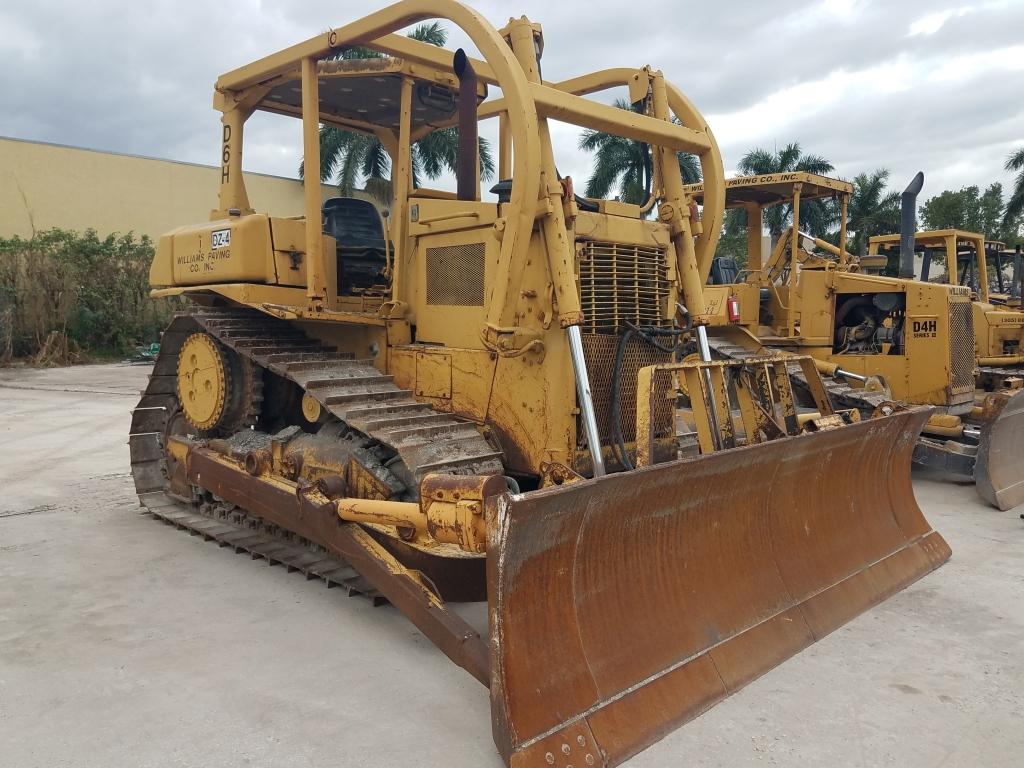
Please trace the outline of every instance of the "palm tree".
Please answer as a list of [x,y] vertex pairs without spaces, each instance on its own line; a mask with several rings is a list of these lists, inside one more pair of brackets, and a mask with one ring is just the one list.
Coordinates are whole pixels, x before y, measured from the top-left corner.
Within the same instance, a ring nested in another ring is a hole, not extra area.
[[[760,175],[800,171],[819,174],[825,174],[834,171],[833,165],[822,156],[802,154],[799,143],[793,141],[780,151],[770,151],[759,148],[751,149],[740,161],[737,167],[743,175]],[[837,217],[836,207],[825,201],[809,201],[800,205],[801,228],[819,237],[826,235],[829,223]],[[792,219],[792,204],[767,207],[764,212],[764,223],[771,235],[773,241],[777,240]]]
[[881,168],[869,173],[858,174],[853,180],[853,191],[848,205],[847,218],[847,227],[853,234],[851,250],[863,257],[867,252],[868,240],[872,235],[898,231],[900,224],[899,192],[886,192],[886,183],[891,173],[887,169]]
[[[607,198],[613,193],[622,201],[639,205],[645,201],[652,179],[653,167],[649,144],[593,130],[584,130],[579,142],[580,149],[596,153],[594,169],[586,185],[585,196],[593,198]],[[700,163],[694,155],[678,153],[679,165],[684,183],[694,183],[701,180]],[[617,99],[613,105],[620,109],[638,111],[632,104],[623,99]]]
[[[320,176],[322,182],[336,181],[340,195],[351,195],[361,186],[385,205],[390,203],[392,196],[390,177],[391,163],[390,157],[377,137],[323,124],[320,129]],[[452,127],[435,131],[412,145],[411,166],[414,186],[418,186],[421,178],[436,179],[446,171],[457,172],[458,136],[457,128]],[[407,36],[442,48],[447,40],[448,32],[438,21],[418,25]],[[481,137],[479,143],[481,178],[487,180],[494,176],[495,166],[489,142]],[[366,48],[356,47],[343,50],[334,58],[345,59],[381,58],[383,54]],[[304,176],[304,165],[300,163],[299,172],[300,178]]]
[[1014,183],[1014,187],[1004,213],[1003,220],[1003,226],[1008,229],[1012,227],[1014,223],[1024,212],[1024,147],[1008,155],[1005,167],[1006,171],[1018,171]]

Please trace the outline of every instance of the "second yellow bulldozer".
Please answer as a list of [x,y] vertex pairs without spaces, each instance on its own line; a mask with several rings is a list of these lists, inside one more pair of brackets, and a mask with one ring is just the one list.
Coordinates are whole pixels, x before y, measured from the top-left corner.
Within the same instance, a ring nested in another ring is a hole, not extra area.
[[[904,226],[911,234],[911,247],[901,255],[900,278],[874,273],[846,250],[846,206],[853,187],[845,181],[802,172],[733,178],[726,182],[726,208],[746,211],[749,262],[741,275],[730,259],[720,257],[707,264],[709,302],[716,310],[717,352],[726,357],[776,350],[812,355],[828,379],[826,386],[836,407],[857,408],[867,416],[888,399],[935,407],[916,445],[914,462],[939,469],[952,478],[973,481],[980,496],[1002,510],[1024,503],[1024,460],[1018,447],[1024,443],[1024,396],[987,383],[976,393],[976,343],[1003,345],[1003,336],[1019,337],[1023,313],[1001,311],[987,303],[987,280],[983,303],[973,302],[969,287],[914,280],[913,239],[916,196],[924,179],[921,174],[902,195]],[[801,203],[819,200],[838,202],[841,226],[838,246],[801,232]],[[768,252],[763,254],[762,211],[773,206],[790,206],[792,221]],[[901,234],[876,239],[875,251],[882,243],[900,245]],[[979,351],[983,373],[993,361]],[[701,184],[686,189],[703,201]],[[874,268],[878,255],[864,260]],[[1013,353],[1001,360],[1015,362]]]
[[[1024,462],[1021,457],[1021,448],[1024,444],[1024,315],[1020,305],[1020,253],[1009,254],[1016,268],[1008,286],[1005,281],[1002,249],[987,247],[984,235],[955,229],[915,232],[905,243],[899,233],[870,237],[868,257],[906,264],[906,272],[913,274],[908,261],[910,253],[922,255],[920,280],[927,283],[937,269],[938,255],[946,262],[942,277],[947,285],[962,286],[971,292],[976,391],[970,420],[959,427],[961,433],[975,423],[978,446],[974,463],[961,469],[962,473],[974,477],[981,496],[1002,510],[1024,503]],[[995,257],[995,276],[998,293],[990,290],[990,274],[988,257],[991,252]]]
[[[157,518],[395,606],[448,656],[489,688],[495,744],[508,766],[614,766],[859,613],[939,566],[951,553],[916,505],[908,476],[914,440],[928,410],[902,408],[866,421],[830,406],[808,358],[797,359],[817,396],[813,412],[798,411],[785,366],[772,361],[711,362],[701,263],[714,252],[722,216],[723,169],[713,135],[683,93],[652,68],[611,69],[556,82],[541,79],[542,28],[522,17],[497,30],[475,11],[452,0],[405,1],[220,76],[214,98],[222,117],[220,197],[209,221],[184,226],[161,238],[150,276],[156,296],[183,296],[189,305],[166,330],[152,377],[131,422],[132,470],[141,501]],[[377,138],[392,159],[393,202],[386,220],[365,200],[322,199],[316,173],[306,173],[304,215],[289,217],[259,212],[249,201],[242,174],[243,131],[256,110],[300,118],[306,169],[319,167],[318,128],[326,124]],[[549,119],[614,133],[652,146],[658,183],[646,207],[580,198],[556,169]],[[414,142],[451,126],[459,128],[457,191],[413,187]],[[394,34],[411,23],[445,18],[471,39],[482,58],[444,50]],[[487,118],[499,122],[497,200],[483,200],[478,183],[477,124]],[[702,223],[679,175],[678,150],[699,156],[709,192]],[[461,600],[487,600],[487,628],[473,627],[449,606]],[[617,109],[585,96],[612,88],[626,88],[638,112]],[[683,333],[693,333],[704,353],[698,362],[678,361]],[[676,406],[684,378],[695,406],[685,419]],[[356,45],[385,55],[371,60],[340,57]],[[624,433],[625,453],[614,450],[612,422]]]

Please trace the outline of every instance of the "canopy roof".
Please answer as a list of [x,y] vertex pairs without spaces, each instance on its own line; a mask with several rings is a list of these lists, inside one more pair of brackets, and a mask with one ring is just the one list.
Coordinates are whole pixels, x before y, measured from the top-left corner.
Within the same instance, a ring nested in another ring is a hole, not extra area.
[[[851,184],[841,180],[804,172],[791,172],[772,174],[734,177],[725,181],[726,208],[737,208],[753,203],[765,207],[791,202],[794,195],[794,184],[801,183],[801,201],[835,197],[842,193],[851,194],[853,189]],[[703,203],[703,184],[692,184],[685,187],[685,191],[694,196],[697,203]]]
[[[941,230],[924,231],[915,233],[915,247],[945,247],[946,239],[950,237],[956,237],[958,246],[962,245],[974,247],[975,243],[984,242],[984,236],[978,233],[955,229],[945,229]],[[883,249],[887,249],[899,246],[901,236],[898,232],[870,237],[869,244]]]
[[[401,82],[405,76],[414,80],[411,130],[439,128],[454,124],[458,107],[458,79],[451,73],[420,65],[414,65],[400,58],[383,57],[379,58],[326,60],[318,62],[319,108],[322,122],[356,130],[370,131],[379,127],[395,129],[399,126]],[[279,78],[254,107],[259,110],[301,117],[302,94],[300,73],[296,71],[293,77]],[[487,92],[485,83],[478,86],[478,100],[482,102]]]

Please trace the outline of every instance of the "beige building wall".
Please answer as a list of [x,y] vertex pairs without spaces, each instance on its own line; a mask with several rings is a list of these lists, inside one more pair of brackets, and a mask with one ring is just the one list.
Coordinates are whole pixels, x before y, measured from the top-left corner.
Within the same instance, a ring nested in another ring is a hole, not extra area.
[[[0,137],[0,237],[30,237],[33,232],[56,228],[81,231],[92,227],[102,236],[115,232],[145,234],[154,239],[177,226],[208,220],[211,209],[216,209],[220,167],[106,152]],[[254,173],[244,173],[251,204],[257,210],[287,216],[303,214],[303,190],[300,180]],[[337,187],[323,185],[323,198],[337,196]]]

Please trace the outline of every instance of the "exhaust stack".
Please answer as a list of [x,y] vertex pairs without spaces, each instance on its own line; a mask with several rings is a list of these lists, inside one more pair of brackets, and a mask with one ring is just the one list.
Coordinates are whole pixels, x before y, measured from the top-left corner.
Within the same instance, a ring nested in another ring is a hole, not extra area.
[[904,191],[901,196],[900,259],[899,278],[914,279],[914,251],[916,227],[916,199],[923,186],[924,177],[923,172],[918,172]]
[[457,179],[457,200],[477,200],[478,170],[477,164],[478,146],[477,92],[477,76],[464,50],[460,47],[454,54],[453,69],[459,80],[458,107],[459,111],[458,130]]

